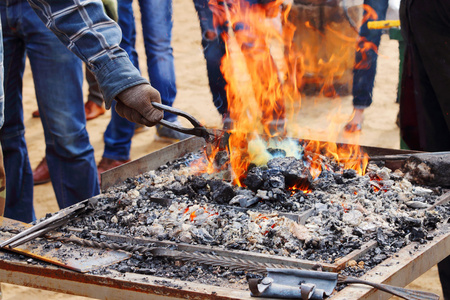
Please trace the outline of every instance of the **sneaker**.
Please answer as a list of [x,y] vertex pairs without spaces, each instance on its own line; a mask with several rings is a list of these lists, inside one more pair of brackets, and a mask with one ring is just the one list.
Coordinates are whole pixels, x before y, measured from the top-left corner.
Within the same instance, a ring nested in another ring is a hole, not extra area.
[[[157,136],[156,140],[159,141],[167,142],[171,142],[171,143],[183,140],[187,138],[191,137],[191,135],[185,134],[171,129],[160,124],[156,124],[156,132]],[[171,122],[173,124],[177,126],[182,126],[180,122],[178,120]]]

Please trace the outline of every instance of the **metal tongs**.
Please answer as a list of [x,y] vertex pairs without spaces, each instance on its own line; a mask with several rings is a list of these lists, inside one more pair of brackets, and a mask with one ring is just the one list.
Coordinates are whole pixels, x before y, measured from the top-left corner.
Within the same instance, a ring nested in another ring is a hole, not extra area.
[[83,201],[69,207],[65,209],[59,211],[52,216],[45,220],[21,232],[9,239],[1,243],[0,247],[3,248],[7,246],[10,248],[14,248],[19,246],[27,242],[36,238],[44,235],[50,231],[64,225],[75,216],[82,212],[84,212],[92,201],[91,198]]
[[172,113],[179,116],[183,117],[189,121],[193,126],[193,128],[188,128],[177,126],[172,123],[165,120],[158,121],[160,122],[158,123],[173,130],[183,133],[200,137],[205,139],[207,143],[213,144],[221,148],[225,148],[228,143],[229,134],[227,131],[218,129],[210,129],[205,127],[195,118],[191,115],[181,110],[165,105],[156,102],[152,102],[152,104],[155,108]]

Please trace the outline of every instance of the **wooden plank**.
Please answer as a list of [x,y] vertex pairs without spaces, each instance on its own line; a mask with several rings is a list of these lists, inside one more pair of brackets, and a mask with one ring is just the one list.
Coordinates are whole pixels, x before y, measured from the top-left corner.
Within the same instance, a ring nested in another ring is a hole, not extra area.
[[119,273],[112,270],[108,270],[108,275],[96,275],[84,274],[64,269],[58,267],[28,264],[23,262],[18,261],[10,257],[5,258],[0,251],[0,282],[14,284],[53,291],[63,293],[107,300],[116,300],[131,299],[135,300],[158,299],[206,299],[251,299],[249,292],[244,290],[218,287],[152,276],[127,273]]
[[353,251],[346,256],[342,258],[341,258],[334,262],[334,265],[336,265],[336,270],[341,270],[345,268],[350,260],[355,260],[355,261],[359,259],[363,256],[369,251],[377,246],[378,243],[375,241],[371,241],[362,245],[361,249],[360,249]]
[[[423,245],[416,243],[412,243],[401,250],[392,257],[384,261],[379,265],[360,278],[364,280],[403,287],[417,278],[450,254],[450,228],[448,226],[438,231],[438,235],[431,241]],[[359,285],[350,285],[332,297],[332,299],[354,299],[375,300],[389,299],[392,295],[380,291],[370,287]]]

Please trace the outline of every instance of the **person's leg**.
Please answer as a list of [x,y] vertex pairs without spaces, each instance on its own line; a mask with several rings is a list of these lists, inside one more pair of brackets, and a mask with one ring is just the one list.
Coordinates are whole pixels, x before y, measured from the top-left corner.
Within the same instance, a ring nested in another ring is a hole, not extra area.
[[[372,102],[373,89],[376,72],[378,53],[378,48],[381,40],[382,30],[370,30],[367,26],[367,22],[361,25],[360,34],[360,39],[357,46],[357,51],[355,57],[355,63],[353,81],[353,91],[352,89],[354,111],[350,121],[346,126],[344,130],[351,132],[361,130],[364,109],[370,106]],[[385,19],[388,6],[388,0],[365,0],[364,4],[370,7],[365,10],[364,15],[369,21]],[[375,19],[373,12],[377,13]]]
[[199,18],[202,35],[202,44],[204,56],[206,60],[209,84],[213,98],[213,102],[219,113],[224,116],[228,111],[228,105],[226,92],[225,90],[226,82],[220,69],[221,65],[221,61],[226,52],[225,45],[222,34],[225,29],[223,25],[215,29],[213,22],[213,14],[208,5],[208,0],[194,0],[194,4]]
[[441,283],[444,297],[444,300],[450,300],[450,256],[448,256],[438,264],[438,269]]
[[[160,92],[162,103],[169,106],[172,106],[176,96],[177,91],[176,86],[173,50],[171,46],[172,28],[172,0],[139,0],[141,14],[145,48],[147,57],[147,66],[151,84],[155,88]],[[177,119],[176,115],[164,111],[164,119],[172,122]]]
[[104,135],[105,149],[102,157],[114,160],[129,160],[130,156],[131,139],[132,139],[134,132],[134,128],[135,124],[131,122],[126,119],[119,116],[115,110],[115,106],[116,102],[113,100],[111,108],[112,113],[111,116],[111,120],[108,125]]
[[[104,140],[105,146],[101,161],[99,165],[99,172],[103,172],[117,165],[115,161],[125,161],[129,160],[130,156],[131,140],[134,134],[135,124],[119,116],[115,110],[115,102],[113,102],[111,109],[111,119],[104,134]],[[120,45],[128,54],[134,66],[139,69],[138,58],[135,46],[136,33],[135,28],[135,22],[132,5],[132,0],[118,0],[118,10],[119,18],[118,23],[122,31],[122,40]],[[105,165],[105,161],[110,163],[106,164]]]
[[7,192],[6,196],[5,217],[14,219],[25,222],[30,222],[35,220],[33,205],[33,180],[24,133],[25,131],[23,120],[22,91],[22,80],[25,64],[25,46],[19,31],[14,31],[13,27],[17,26],[17,17],[20,10],[20,4],[16,3],[7,7],[4,2],[0,2],[0,7],[3,36],[4,58],[4,89],[5,93],[4,104],[4,124],[0,131],[0,138],[3,149],[4,164],[6,179],[6,188]]
[[93,196],[99,194],[99,187],[93,147],[91,146],[86,128],[82,90],[83,77],[81,60],[63,46],[53,33],[47,29],[25,0],[22,5],[23,15],[23,27],[25,31],[26,48],[33,74],[37,99],[40,110],[46,143],[46,157],[55,194],[60,208],[66,207]]
[[88,84],[88,92],[87,101],[85,104],[85,108],[86,120],[94,119],[101,115],[103,115],[106,111],[103,105],[103,96],[101,92],[94,74],[85,66],[85,77]]
[[118,13],[119,15],[118,24],[121,29],[122,33],[122,39],[120,45],[127,53],[131,61],[136,68],[139,69],[138,57],[137,52],[135,48],[136,39],[135,20],[133,12],[132,4],[133,0],[118,0]]
[[443,0],[437,0],[430,3],[423,0],[413,1],[410,7],[410,26],[414,41],[414,46],[416,47],[415,58],[421,68],[418,78],[417,86],[419,95],[416,100],[420,101],[418,113],[420,117],[419,121],[422,139],[421,141],[425,151],[446,151],[450,150],[450,97],[449,89],[450,83],[450,32],[448,29],[450,26],[450,2]]
[[[0,142],[0,220],[0,225],[2,225],[5,207],[6,199],[6,180],[4,164],[3,159],[3,153],[2,148]],[[2,127],[4,120],[4,99],[3,78],[3,42],[2,33],[0,29],[0,128]],[[0,291],[1,293],[1,286]]]

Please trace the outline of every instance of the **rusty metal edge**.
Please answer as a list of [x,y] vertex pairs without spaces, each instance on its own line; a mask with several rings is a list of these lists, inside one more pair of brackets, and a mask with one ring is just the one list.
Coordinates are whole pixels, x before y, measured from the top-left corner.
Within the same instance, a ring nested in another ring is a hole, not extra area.
[[182,156],[187,153],[199,150],[206,144],[204,138],[192,137],[173,144],[151,153],[140,158],[107,171],[101,174],[101,191],[105,190],[112,186],[120,184],[128,178],[153,170],[169,161],[173,160]]
[[[25,263],[0,260],[0,281],[2,282],[55,291],[70,294],[109,300],[114,299],[142,299],[149,299],[149,295],[154,295],[160,299],[167,299],[171,298],[184,299],[250,299],[249,291],[239,290],[206,285],[202,284],[189,283],[178,280],[161,278],[136,274],[124,274],[113,272],[113,276],[119,278],[113,278],[97,275],[83,274],[68,270],[51,266],[46,267],[34,265],[30,265]],[[156,283],[163,282],[172,287]]]
[[[121,184],[126,179],[155,169],[169,161],[173,160],[187,153],[199,150],[206,145],[205,140],[197,137],[192,137],[168,146],[125,164],[107,171],[101,174],[101,190],[103,191],[115,185]],[[369,156],[395,154],[405,154],[420,153],[419,151],[396,149],[383,148],[361,145],[361,147]],[[352,144],[337,143],[338,147],[347,146]],[[293,139],[306,142],[310,140],[287,137]]]

